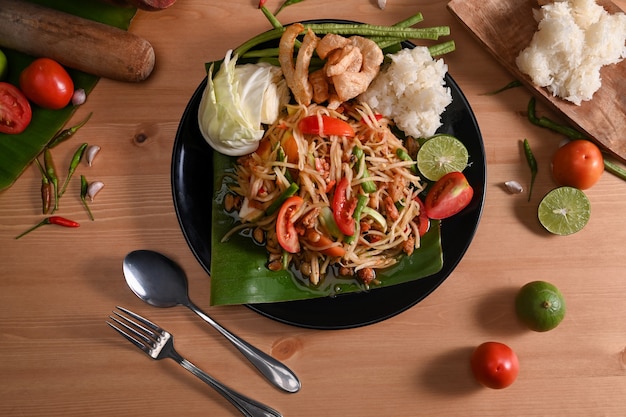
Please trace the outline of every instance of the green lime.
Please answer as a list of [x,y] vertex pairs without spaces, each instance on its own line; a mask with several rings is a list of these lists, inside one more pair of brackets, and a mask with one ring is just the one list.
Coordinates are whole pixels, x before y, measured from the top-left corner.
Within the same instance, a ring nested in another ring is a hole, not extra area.
[[572,187],[564,186],[555,189],[546,194],[540,203],[538,209],[538,217],[540,222],[549,232],[559,235],[569,235],[578,232],[588,223],[590,216],[590,202],[586,195],[580,190]]
[[436,181],[446,174],[455,171],[462,172],[467,166],[469,157],[467,149],[463,143],[458,139],[450,135],[440,134],[430,138],[421,145],[417,154],[417,166],[422,175],[427,179],[432,181]]
[[8,62],[5,54],[0,49],[0,81],[4,80],[6,78],[8,71]]
[[565,316],[566,310],[565,301],[560,291],[553,284],[543,281],[535,281],[525,284],[519,291],[515,300],[515,305],[516,313],[521,322],[533,331],[542,332],[551,330],[558,326]]

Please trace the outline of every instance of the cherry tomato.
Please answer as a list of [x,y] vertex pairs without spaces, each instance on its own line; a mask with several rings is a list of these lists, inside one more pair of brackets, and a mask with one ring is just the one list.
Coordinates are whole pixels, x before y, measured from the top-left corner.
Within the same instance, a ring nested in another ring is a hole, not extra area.
[[[344,248],[340,246],[330,246],[334,241],[324,234],[319,232],[314,229],[307,229],[302,239],[309,245],[323,254],[333,257],[339,257],[343,256],[346,252]],[[319,249],[324,247],[326,249]]]
[[352,236],[355,232],[355,220],[352,216],[356,207],[357,200],[353,198],[348,201],[348,190],[350,185],[346,177],[344,177],[337,183],[333,197],[332,206],[333,216],[340,231],[347,236]]
[[25,68],[20,75],[19,83],[21,89],[30,100],[39,106],[50,109],[60,109],[68,105],[74,92],[74,85],[72,80],[68,73],[58,62],[48,58],[38,58]]
[[470,361],[471,368],[475,378],[481,384],[489,388],[496,389],[502,389],[511,385],[517,378],[519,371],[519,362],[516,353],[508,346],[502,343],[496,342],[485,342],[477,347],[472,354]]
[[27,99],[19,89],[11,84],[4,82],[0,82],[0,132],[8,134],[17,134],[23,132],[30,123],[32,116],[32,112],[31,107]]
[[602,154],[599,148],[594,144],[587,140],[574,140],[559,148],[554,155],[552,162],[552,171],[554,179],[559,185],[575,187],[583,190],[591,187],[597,182],[604,171],[604,162]]
[[317,115],[313,115],[305,117],[299,122],[298,127],[303,134],[330,135],[349,137],[354,137],[355,133],[354,130],[350,124],[342,120],[329,116],[325,115],[321,115],[322,125],[320,129],[319,119]]
[[293,215],[302,205],[304,201],[300,196],[292,196],[285,200],[282,205],[277,216],[276,227],[277,238],[280,245],[284,250],[290,253],[296,253],[300,251],[300,245],[297,232],[292,219]]
[[425,199],[425,207],[427,216],[431,219],[444,219],[456,214],[466,207],[471,201],[474,193],[473,189],[468,182],[465,176],[460,172],[450,172],[439,179],[432,187]]

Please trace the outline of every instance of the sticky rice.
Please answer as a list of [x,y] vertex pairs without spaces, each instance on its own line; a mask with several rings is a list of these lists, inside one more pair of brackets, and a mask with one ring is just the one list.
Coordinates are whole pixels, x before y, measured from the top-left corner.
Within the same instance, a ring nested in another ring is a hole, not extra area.
[[626,15],[622,13],[610,14],[592,0],[564,0],[546,4],[534,11],[538,26],[529,46],[520,52],[515,62],[521,71],[529,76],[534,84],[546,88],[554,95],[578,105],[591,99],[593,95],[601,86],[600,69],[606,65],[617,64],[626,57]]
[[367,104],[375,111],[393,120],[399,128],[403,130],[405,134],[418,138],[432,136],[441,125],[441,115],[445,109],[452,101],[450,89],[446,87],[444,77],[447,71],[447,66],[442,59],[434,60],[426,47],[416,47],[412,49],[404,49],[395,54],[387,55],[391,60],[390,64],[384,67],[366,91],[359,97],[361,101]]

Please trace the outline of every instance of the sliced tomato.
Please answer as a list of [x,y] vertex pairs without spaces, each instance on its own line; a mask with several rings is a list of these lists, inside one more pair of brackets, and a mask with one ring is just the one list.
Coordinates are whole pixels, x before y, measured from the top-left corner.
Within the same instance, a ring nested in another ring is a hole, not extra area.
[[314,229],[307,229],[304,235],[303,239],[312,247],[316,249],[321,253],[333,257],[342,257],[346,252],[344,248],[340,246],[329,246],[334,243],[332,239],[322,233],[319,232]]
[[0,82],[0,132],[8,134],[17,134],[23,132],[30,123],[32,116],[32,110],[27,98],[19,89],[11,84],[4,82]]
[[294,214],[302,205],[304,201],[300,196],[291,196],[282,205],[279,211],[276,222],[276,232],[278,241],[281,247],[286,251],[290,253],[296,253],[300,251],[300,245],[298,235],[293,222],[292,218]]
[[420,198],[416,196],[414,199],[418,204],[420,208],[420,212],[416,219],[418,226],[418,231],[420,236],[422,236],[428,232],[430,225],[430,221],[426,213],[426,209],[424,204]]
[[337,183],[333,197],[332,206],[333,216],[340,231],[347,236],[352,236],[355,232],[355,220],[353,217],[353,213],[356,207],[357,199],[348,199],[348,190],[350,185],[346,177],[344,177]]
[[447,218],[456,214],[466,207],[472,199],[474,192],[463,173],[459,172],[450,172],[439,179],[432,187],[429,191],[424,202],[427,216],[431,219],[442,219]]
[[348,137],[354,137],[355,134],[354,130],[350,124],[342,120],[326,115],[321,115],[322,126],[320,126],[320,116],[316,115],[308,116],[300,120],[298,127],[303,134],[328,135],[332,135]]

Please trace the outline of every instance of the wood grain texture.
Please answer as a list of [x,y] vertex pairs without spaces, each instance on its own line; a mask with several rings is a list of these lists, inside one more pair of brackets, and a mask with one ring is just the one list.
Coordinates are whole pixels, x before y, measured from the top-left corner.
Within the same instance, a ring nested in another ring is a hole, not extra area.
[[[529,77],[519,70],[515,62],[516,57],[529,44],[533,34],[537,29],[537,22],[533,19],[532,9],[538,8],[536,0],[513,0],[509,1],[491,0],[452,0],[448,5],[450,10],[476,38],[482,44],[490,51],[499,62],[538,97],[562,114],[571,123],[585,133],[597,143],[622,160],[626,160],[626,63],[622,63],[603,67],[601,71],[602,86],[589,101],[585,101],[579,106],[554,96],[544,88],[535,86]],[[602,0],[598,2],[610,13],[615,13],[621,10],[614,2]]]
[[[90,222],[80,204],[78,182],[74,180],[61,200],[59,214],[81,222],[80,229],[43,228],[16,242],[13,237],[41,219],[39,199],[40,176],[36,168],[31,166],[10,189],[0,193],[0,416],[83,417],[139,416],[232,417],[240,415],[225,400],[172,361],[152,361],[107,327],[104,321],[116,304],[133,309],[172,332],[179,352],[215,377],[247,395],[270,404],[288,417],[385,417],[390,416],[495,417],[561,416],[574,417],[622,417],[626,415],[626,289],[624,247],[626,240],[626,182],[606,173],[588,193],[592,206],[592,219],[582,232],[565,238],[548,235],[537,222],[536,211],[541,196],[554,187],[548,164],[562,137],[529,124],[524,113],[531,94],[521,87],[492,97],[484,94],[510,81],[512,75],[482,47],[447,9],[447,0],[392,0],[382,12],[373,0],[306,0],[279,13],[282,22],[321,18],[342,18],[389,25],[422,11],[425,25],[449,25],[458,50],[444,57],[453,78],[460,86],[476,114],[484,140],[487,162],[486,203],[477,234],[465,257],[444,284],[418,305],[395,317],[375,325],[343,331],[316,331],[284,325],[263,317],[243,306],[210,307],[210,279],[194,258],[178,226],[170,188],[171,155],[178,123],[190,97],[204,77],[204,62],[222,58],[226,50],[271,27],[252,0],[211,1],[181,0],[162,12],[139,12],[130,29],[151,42],[158,58],[151,78],[139,84],[102,79],[70,123],[74,124],[93,111],[91,121],[71,140],[53,149],[58,170],[64,170],[78,144],[85,142],[103,147],[92,167],[81,164],[77,173],[106,184],[91,206],[96,221]],[[161,310],[142,303],[126,286],[122,273],[123,256],[136,248],[162,251],[182,265],[188,275],[191,299],[225,327],[287,363],[300,377],[304,388],[297,394],[284,394],[265,382],[229,343],[183,306]],[[546,279],[559,287],[568,302],[568,315],[558,328],[543,335],[524,330],[516,320],[511,306],[516,289],[532,279]],[[478,387],[469,373],[469,354],[474,347],[487,340],[501,341],[516,349],[522,367],[517,382],[503,391],[494,391]],[[526,194],[510,195],[503,188],[504,181],[517,180],[527,189],[530,175],[519,141],[527,137],[538,161],[539,171],[530,203]],[[537,110],[555,117],[556,113],[539,102]],[[267,0],[272,9],[281,2]]]

